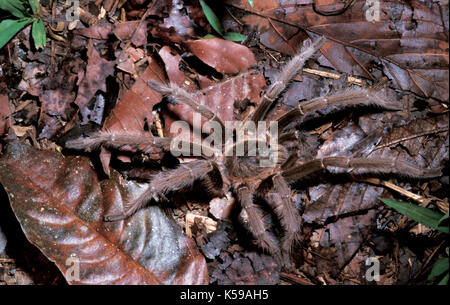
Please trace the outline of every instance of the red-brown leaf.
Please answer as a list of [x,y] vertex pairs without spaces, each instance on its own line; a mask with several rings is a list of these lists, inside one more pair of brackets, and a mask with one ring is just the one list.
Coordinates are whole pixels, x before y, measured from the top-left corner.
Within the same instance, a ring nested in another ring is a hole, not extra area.
[[2,137],[8,130],[11,124],[11,118],[10,120],[11,111],[8,96],[5,94],[0,94],[0,137]]
[[88,110],[86,107],[91,98],[94,97],[95,93],[99,90],[106,92],[106,77],[114,74],[115,61],[109,61],[102,58],[95,48],[92,41],[90,39],[87,47],[88,51],[88,62],[85,75],[80,84],[75,102],[79,106],[83,119],[83,123],[88,121],[87,113],[88,115]]
[[[86,157],[69,157],[63,158],[57,153],[37,150],[21,142],[13,142],[8,147],[5,155],[0,162],[0,180],[9,196],[12,208],[30,242],[34,244],[52,261],[56,264],[70,284],[208,284],[208,273],[203,256],[193,248],[193,241],[184,236],[178,226],[159,208],[155,206],[144,209],[125,221],[103,223],[103,215],[123,211],[125,204],[144,190],[146,186],[123,180],[117,173],[109,180],[99,182],[96,173]],[[79,260],[80,279],[70,279],[72,263],[67,262],[70,258]]]
[[186,45],[191,52],[205,63],[217,70],[218,72],[223,73],[234,74],[247,71],[250,67],[254,66],[256,62],[253,53],[248,48],[244,46],[231,41],[215,38],[210,39],[192,40],[186,41]]
[[[215,112],[222,121],[231,121],[236,118],[234,103],[242,100],[247,99],[252,103],[258,103],[260,98],[259,94],[266,85],[262,71],[249,71],[227,79],[219,83],[203,82],[205,86],[202,90],[198,92],[199,103],[208,107],[211,111]],[[196,92],[197,88],[194,82],[183,73],[179,68],[181,59],[181,55],[175,54],[166,46],[161,49],[159,53],[165,64],[166,71],[171,85],[181,87],[190,92]],[[193,125],[193,111],[187,106],[183,104],[177,105],[169,105],[169,112],[164,112],[165,124],[165,132],[173,136],[170,132],[170,126],[173,121],[181,119]]]
[[449,58],[448,53],[448,29],[444,28],[448,21],[448,7],[437,2],[401,1],[380,1],[380,21],[373,22],[366,19],[367,1],[363,0],[356,1],[344,12],[335,16],[323,16],[314,11],[313,2],[322,11],[332,11],[342,6],[342,2],[336,0],[322,2],[307,0],[298,5],[288,1],[269,0],[265,1],[255,1],[255,7],[251,8],[246,0],[226,0],[227,4],[251,13],[241,19],[246,23],[259,29],[261,42],[268,47],[287,54],[292,55],[300,49],[302,40],[307,36],[322,35],[328,38],[328,42],[321,50],[324,57],[320,58],[321,64],[330,66],[340,71],[355,75],[359,75],[372,79],[377,79],[370,71],[376,71],[376,64],[383,65],[383,71],[391,80],[396,87],[405,90],[410,90],[422,96],[433,97],[447,101],[449,88],[448,75]]

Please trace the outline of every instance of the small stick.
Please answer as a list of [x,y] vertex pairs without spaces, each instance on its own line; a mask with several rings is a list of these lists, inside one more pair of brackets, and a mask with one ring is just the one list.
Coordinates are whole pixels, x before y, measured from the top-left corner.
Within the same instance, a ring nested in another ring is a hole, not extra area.
[[85,10],[80,7],[79,10],[80,16],[79,14],[80,18],[81,21],[89,26],[92,26],[98,23],[98,21],[97,17],[93,15],[89,12]]
[[295,284],[302,285],[313,285],[315,284],[310,281],[288,273],[282,272],[280,274],[280,278],[285,281]]
[[[301,70],[304,72],[316,75],[327,78],[338,79],[342,76],[338,73],[334,73],[325,71],[316,70],[316,69],[305,68]],[[366,83],[361,79],[352,76],[348,76],[347,78],[347,82],[352,83],[356,85],[362,86],[366,86]]]
[[437,246],[436,246],[432,253],[429,256],[426,261],[425,261],[417,272],[413,277],[413,279],[415,279],[422,273],[425,268],[429,263],[433,257],[434,257],[437,252],[442,246],[446,240],[444,240]]
[[157,131],[159,137],[163,138],[164,136],[162,125],[162,123],[158,112],[156,111],[154,111],[153,115],[155,119],[155,124]]
[[415,138],[422,137],[428,135],[440,133],[449,131],[449,127],[440,127],[442,128],[438,128],[431,130],[422,132],[409,136],[398,139],[382,145],[378,146],[373,149],[373,151],[383,148],[387,147],[392,146],[399,143],[414,139]]
[[354,179],[358,181],[367,182],[372,184],[384,186],[401,194],[408,198],[418,201],[421,205],[425,205],[429,204],[432,200],[436,200],[436,205],[442,212],[447,213],[449,210],[449,203],[446,202],[434,197],[432,198],[426,198],[406,190],[392,183],[387,181],[383,181],[377,178],[365,178],[361,179],[356,177]]

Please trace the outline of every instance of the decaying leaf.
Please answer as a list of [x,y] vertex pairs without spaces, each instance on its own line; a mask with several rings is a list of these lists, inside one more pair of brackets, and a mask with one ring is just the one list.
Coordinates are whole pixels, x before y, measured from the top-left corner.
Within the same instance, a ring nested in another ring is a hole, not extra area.
[[212,271],[211,278],[211,283],[215,283],[221,285],[273,285],[279,283],[279,274],[280,270],[273,258],[267,255],[254,252],[247,252],[241,253],[237,251],[233,252],[222,251],[219,257],[221,262],[220,264],[217,262],[211,263],[209,267]]
[[146,186],[123,180],[119,175],[115,174],[108,180],[100,182],[94,170],[85,157],[71,157],[63,158],[57,153],[37,150],[19,142],[13,142],[8,147],[6,153],[0,162],[0,181],[8,194],[12,208],[30,242],[34,244],[52,261],[57,265],[70,284],[204,284],[208,282],[206,264],[202,255],[193,248],[193,241],[184,236],[178,226],[157,206],[150,207],[141,211],[127,220],[109,223],[103,222],[103,215],[123,210],[127,202],[140,194]]
[[[378,204],[378,198],[385,189],[364,183],[350,182],[345,184],[323,184],[310,189],[310,193],[312,204],[307,206],[303,215],[304,222],[324,223],[332,217],[369,209]],[[365,147],[360,147],[363,156],[374,158],[398,158],[412,163],[424,168],[428,167],[432,168],[441,167],[443,160],[448,159],[448,144],[447,140],[448,132],[436,134],[431,137],[423,136],[412,139],[392,147],[375,148],[376,141],[369,141]],[[379,146],[396,139],[419,133],[425,130],[432,130],[447,125],[448,115],[443,115],[435,118],[417,119],[407,125],[394,127],[391,131],[383,135]],[[353,126],[350,133],[344,131],[336,133],[336,137],[331,137],[321,148],[318,153],[318,157],[328,154],[333,154],[327,149],[335,143],[348,143],[351,148],[355,148],[354,144],[362,144],[367,134],[358,127]],[[350,154],[354,152],[342,146],[334,146],[334,155],[343,155]],[[376,127],[367,125],[373,123],[372,119],[366,118],[363,128],[372,135],[377,131]]]
[[[231,121],[236,119],[236,111],[235,102],[239,102],[247,100],[247,102],[257,104],[260,98],[259,93],[266,84],[262,71],[249,71],[224,80],[222,82],[216,83],[209,81],[199,81],[202,91],[198,91],[200,104],[204,105],[216,113],[222,121]],[[165,64],[165,68],[171,85],[183,88],[189,91],[194,92],[198,90],[193,80],[187,77],[180,69],[181,56],[172,53],[168,47],[163,47],[159,53]],[[163,112],[165,120],[165,132],[173,137],[177,134],[170,134],[170,127],[172,122],[176,120],[183,120],[194,126],[193,117],[193,111],[187,106],[183,104],[177,105],[169,105],[168,108],[171,111]],[[230,59],[233,54],[225,54],[224,60]]]
[[[268,47],[292,56],[298,49],[305,38],[317,35],[324,35],[329,40],[321,50],[323,57],[319,59],[322,64],[353,75],[359,75],[371,79],[378,78],[371,72],[378,65],[383,65],[383,71],[391,80],[396,87],[405,90],[409,90],[423,96],[432,97],[442,100],[447,100],[449,87],[448,78],[449,59],[448,54],[448,19],[447,15],[448,5],[432,2],[413,1],[409,2],[395,1],[380,1],[379,6],[379,20],[368,18],[371,8],[366,0],[357,0],[344,12],[335,16],[326,16],[317,13],[318,8],[314,9],[313,4],[318,1],[303,1],[301,5],[286,1],[273,0],[256,2],[253,8],[249,7],[246,0],[227,0],[226,4],[250,13],[241,19],[246,23],[259,29],[261,42]],[[343,6],[340,1],[326,1],[319,4],[319,11],[334,11]]]
[[109,61],[101,57],[95,48],[92,40],[90,39],[87,47],[88,51],[88,63],[86,68],[86,72],[83,79],[79,81],[79,87],[75,103],[80,109],[82,116],[83,123],[89,122],[87,104],[96,93],[99,90],[106,92],[106,77],[114,74],[115,61]]
[[1,94],[0,92],[0,137],[2,137],[3,136],[5,132],[7,132],[11,124],[11,118],[10,120],[11,111],[8,96],[5,94]]

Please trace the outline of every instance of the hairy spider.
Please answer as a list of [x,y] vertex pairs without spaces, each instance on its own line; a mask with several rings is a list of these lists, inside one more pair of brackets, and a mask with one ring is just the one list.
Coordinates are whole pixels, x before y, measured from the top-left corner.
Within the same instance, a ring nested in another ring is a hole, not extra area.
[[[338,157],[327,157],[300,162],[297,152],[289,152],[284,144],[288,140],[292,140],[293,132],[287,130],[288,124],[309,113],[329,108],[339,108],[358,105],[374,105],[390,110],[398,110],[403,108],[397,101],[389,100],[382,91],[372,88],[349,89],[303,102],[274,121],[269,124],[276,132],[257,133],[243,130],[247,124],[241,124],[233,127],[233,137],[225,139],[220,145],[201,147],[202,156],[192,162],[182,163],[176,168],[159,172],[151,180],[146,191],[135,200],[122,215],[105,216],[105,221],[120,220],[132,215],[152,198],[159,200],[168,193],[183,190],[199,179],[214,197],[223,197],[226,193],[231,192],[241,207],[240,217],[260,248],[269,253],[283,265],[289,268],[291,253],[294,243],[298,241],[302,226],[302,221],[293,201],[293,190],[289,184],[315,172],[328,170],[346,172],[350,171],[354,174],[393,173],[418,178],[429,178],[441,175],[440,169],[420,169],[413,165],[397,160]],[[126,145],[138,147],[146,146],[145,152],[155,148],[188,153],[200,144],[190,143],[187,151],[171,144],[172,138],[157,137],[151,135],[98,132],[84,139],[68,141],[65,147],[88,150],[103,145],[109,148],[119,149]],[[290,82],[302,68],[304,64],[324,43],[324,39],[320,38],[291,59],[282,69],[275,81],[266,90],[257,106],[245,119],[244,123],[264,121],[268,111]],[[147,85],[169,98],[172,103],[183,103],[226,132],[227,125],[208,108],[198,103],[197,95],[175,87],[167,86],[151,80]],[[263,198],[279,220],[283,234],[279,240],[269,229],[263,219],[263,211],[255,200],[256,196]],[[252,155],[250,147],[253,142],[268,148],[268,155],[258,151]],[[261,166],[263,160],[273,162],[269,165]],[[244,147],[244,155],[238,155],[237,151]],[[243,137],[236,138],[236,134],[243,134]]]

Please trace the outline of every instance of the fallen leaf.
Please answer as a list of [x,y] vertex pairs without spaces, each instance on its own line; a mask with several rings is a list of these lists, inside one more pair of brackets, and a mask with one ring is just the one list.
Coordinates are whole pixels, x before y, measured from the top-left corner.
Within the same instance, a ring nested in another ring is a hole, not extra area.
[[[310,188],[311,204],[307,206],[302,216],[305,222],[323,224],[333,217],[370,209],[378,204],[378,197],[383,193],[384,188],[371,185],[366,183],[348,182],[344,184],[323,184]],[[443,160],[448,159],[448,143],[445,142],[449,131],[436,134],[432,137],[421,136],[403,142],[399,145],[375,149],[373,141],[367,143],[366,151],[362,152],[359,156],[376,159],[380,158],[399,159],[416,165],[420,168],[441,168]],[[376,133],[378,126],[373,126],[374,120],[368,116],[361,119],[362,127],[355,126],[351,127],[351,131],[343,131],[328,139],[319,150],[317,157],[328,155],[351,156],[353,153],[351,148],[355,148],[354,144],[360,144],[367,135],[366,131],[371,134]],[[409,124],[395,126],[388,132],[381,134],[381,142],[379,146],[394,140],[420,133],[425,130],[431,130],[446,126],[448,119],[447,114],[434,118],[413,120]],[[385,124],[378,118],[379,124]],[[342,146],[348,141],[348,147]]]
[[[212,111],[217,114],[222,121],[231,121],[237,119],[236,114],[235,102],[247,100],[251,103],[258,104],[260,99],[259,94],[266,84],[262,71],[249,71],[227,79],[218,83],[202,82],[206,86],[198,90],[193,80],[187,77],[180,69],[181,56],[173,52],[167,47],[163,47],[159,53],[165,64],[166,71],[172,86],[180,87],[197,95],[199,103],[206,106]],[[198,127],[193,121],[193,111],[187,106],[181,103],[177,105],[168,105],[168,111],[163,111],[165,122],[165,133],[171,136],[177,135],[170,133],[170,127],[172,122],[178,120],[184,120],[193,126]],[[202,124],[206,121],[202,120]]]
[[76,34],[89,38],[100,40],[104,40],[108,39],[111,34],[112,34],[114,29],[114,25],[109,23],[104,23],[106,24],[99,24],[85,28],[73,30],[73,33]]
[[87,47],[88,51],[88,63],[86,68],[86,72],[83,79],[79,81],[79,87],[75,103],[80,108],[80,112],[82,116],[82,124],[85,124],[89,121],[87,105],[94,96],[98,90],[106,92],[106,77],[114,74],[114,67],[116,63],[115,61],[109,61],[102,58],[95,48],[92,39],[90,39]]
[[141,25],[139,20],[135,21],[129,21],[117,23],[113,32],[118,39],[122,41],[131,39],[131,41],[137,48],[147,43],[147,21],[144,20]]
[[[110,180],[99,181],[95,172],[86,157],[70,157],[62,158],[58,153],[38,150],[19,142],[12,142],[0,162],[0,181],[8,194],[12,208],[28,240],[39,248],[49,259],[55,263],[70,284],[208,284],[208,273],[203,256],[193,248],[194,242],[183,235],[180,228],[157,206],[149,207],[140,211],[125,221],[104,223],[103,219],[104,215],[123,211],[127,202],[145,190],[146,185],[124,180],[116,172]],[[79,267],[79,279],[75,269]]]
[[[334,247],[336,250],[336,258],[331,262],[332,264],[337,263],[338,268],[326,268],[327,264],[321,266],[326,267],[325,271],[333,270],[337,272],[347,264],[352,259],[354,255],[359,249],[362,243],[365,241],[369,234],[376,225],[376,217],[377,211],[371,209],[367,214],[343,218],[326,226],[326,228],[320,230],[326,230],[320,241],[320,246],[326,248]],[[316,260],[323,260],[318,255]],[[318,272],[324,271],[319,268]]]
[[[449,84],[448,79],[448,29],[444,27],[449,21],[444,19],[449,6],[434,2],[423,3],[419,1],[404,2],[400,1],[379,2],[380,21],[373,21],[367,17],[369,6],[366,0],[357,0],[344,12],[335,16],[326,16],[318,14],[313,8],[314,0],[303,1],[301,5],[285,1],[272,0],[255,2],[254,8],[249,7],[246,0],[227,0],[226,4],[248,13],[241,21],[259,30],[262,44],[283,53],[292,55],[299,50],[306,33],[308,37],[322,35],[329,39],[321,50],[323,57],[319,58],[320,63],[349,74],[363,76],[370,79],[376,79],[374,72],[377,65],[382,65],[383,71],[390,79],[396,88],[412,91],[420,95],[444,100],[448,99]],[[332,11],[342,3],[332,0],[321,4],[321,10]]]
[[[128,132],[141,133],[145,132],[145,125],[152,123],[153,114],[152,116],[153,106],[161,101],[162,96],[147,85],[148,80],[156,80],[164,83],[165,77],[162,70],[155,60],[149,57],[149,64],[145,71],[141,73],[139,77],[130,89],[124,93],[103,124],[102,130],[112,132]],[[110,152],[106,149],[102,149],[100,157],[105,174],[109,175],[109,164],[111,157]],[[161,151],[150,151],[151,157],[159,159]]]
[[253,53],[246,47],[231,41],[215,38],[210,39],[190,40],[185,43],[190,52],[191,52],[202,61],[216,70],[221,73],[230,74],[234,74],[247,71],[248,69],[256,64]]
[[2,137],[8,130],[11,125],[11,112],[9,100],[7,95],[5,94],[0,94],[0,137]]
[[274,285],[279,283],[279,278],[280,268],[271,256],[254,252],[246,252],[236,251],[232,254],[223,250],[219,257],[222,263],[215,262],[210,264],[211,274],[211,283],[215,283],[219,285]]
[[150,19],[150,24],[149,31],[153,37],[162,39],[167,42],[180,44],[189,39],[195,38],[204,35],[207,30],[209,25],[200,6],[198,1],[187,1],[176,0],[172,1],[162,1],[152,4],[150,15],[157,15],[159,18]]

